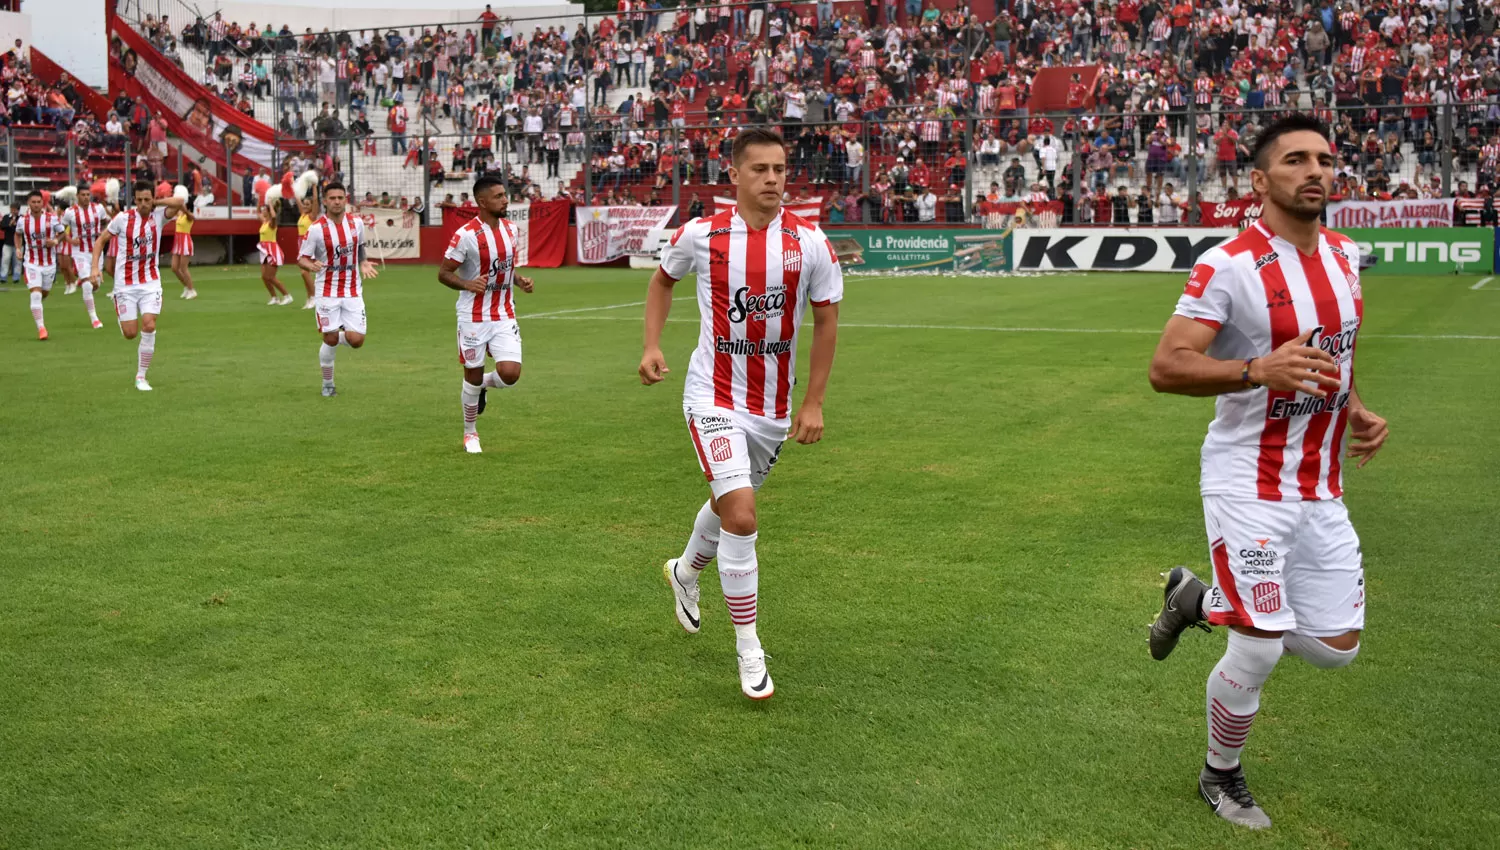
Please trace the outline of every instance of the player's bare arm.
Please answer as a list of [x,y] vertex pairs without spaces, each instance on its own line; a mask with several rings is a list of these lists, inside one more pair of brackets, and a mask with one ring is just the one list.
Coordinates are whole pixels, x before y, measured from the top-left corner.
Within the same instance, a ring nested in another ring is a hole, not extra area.
[[467,280],[458,276],[457,271],[459,263],[453,260],[444,258],[438,274],[438,281],[449,288],[459,291],[466,291],[477,294],[483,294],[486,290],[484,280]]
[[90,282],[97,285],[101,282],[102,274],[102,256],[108,245],[110,238],[110,232],[105,228],[96,240],[92,250],[92,270],[89,277]]
[[530,277],[519,275],[515,275],[514,280],[517,287],[523,292],[530,293],[534,292],[534,280]]
[[298,267],[304,270],[315,274],[319,272],[323,269],[325,264],[321,261],[313,257],[305,255],[298,256]]
[[172,213],[168,218],[173,218],[186,209],[186,203],[183,199],[174,196],[165,198],[158,198],[153,201],[153,207],[158,208],[162,208]]
[[820,440],[824,431],[823,406],[825,393],[835,354],[839,306],[837,302],[820,306],[813,304],[812,309],[815,323],[810,354],[809,375],[809,387],[801,405],[795,414],[790,436],[800,444],[813,444]]
[[661,382],[670,371],[660,347],[661,335],[671,309],[673,288],[676,282],[659,267],[653,274],[648,287],[645,313],[643,354],[638,371],[642,384],[647,386]]
[[1183,316],[1173,316],[1168,321],[1151,362],[1149,376],[1152,387],[1158,392],[1195,396],[1213,396],[1263,386],[1280,391],[1296,391],[1322,398],[1327,395],[1325,388],[1338,389],[1337,365],[1329,354],[1308,344],[1313,330],[1306,331],[1268,354],[1251,359],[1248,364],[1242,360],[1218,360],[1205,354],[1218,332],[1215,328]]
[[375,264],[367,258],[366,247],[361,240],[357,250],[357,255],[361,276],[366,279],[375,279],[378,275],[378,270]]
[[1357,388],[1351,387],[1349,409],[1350,434],[1352,441],[1347,451],[1348,456],[1359,458],[1356,468],[1361,468],[1369,462],[1384,444],[1388,436],[1388,426],[1386,420],[1365,407],[1359,396]]

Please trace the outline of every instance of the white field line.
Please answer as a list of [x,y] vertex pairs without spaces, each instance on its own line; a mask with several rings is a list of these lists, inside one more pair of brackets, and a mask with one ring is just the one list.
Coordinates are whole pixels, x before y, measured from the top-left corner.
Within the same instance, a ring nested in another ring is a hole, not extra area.
[[[862,323],[840,321],[839,328],[960,331],[1010,333],[1110,334],[1133,335],[1159,335],[1161,330],[1137,329],[1018,327],[957,325]],[[1365,334],[1361,338],[1372,339],[1438,340],[1475,340],[1500,341],[1500,335],[1444,334],[1438,335],[1406,334]],[[519,317],[525,319],[535,318],[561,320],[590,321],[641,321],[636,317],[538,314],[540,315]],[[699,323],[697,318],[668,318],[668,323]]]
[[1469,288],[1472,290],[1478,290],[1482,288],[1494,278],[1494,276],[1489,276],[1483,278]]
[[[642,306],[647,303],[643,300],[609,305],[561,310],[535,314],[523,315],[519,318],[525,319],[546,318],[557,318],[572,314],[598,312],[629,307]],[[673,302],[692,300],[696,300],[695,296],[673,298]],[[639,317],[631,317],[631,320],[639,320]],[[618,319],[623,317],[614,317]]]

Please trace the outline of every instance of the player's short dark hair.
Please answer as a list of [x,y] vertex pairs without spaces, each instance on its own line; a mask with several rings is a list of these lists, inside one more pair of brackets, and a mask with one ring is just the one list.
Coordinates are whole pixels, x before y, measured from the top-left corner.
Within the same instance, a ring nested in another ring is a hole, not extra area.
[[742,131],[736,135],[732,148],[731,159],[736,166],[742,160],[744,151],[751,146],[766,145],[775,145],[781,147],[785,153],[786,142],[783,136],[774,130],[758,127],[754,127]]
[[500,177],[487,173],[475,180],[472,189],[472,197],[477,198],[481,191],[486,189],[497,188],[503,191],[505,190],[505,183]]
[[40,199],[43,197],[41,192],[37,190],[32,190],[27,194],[26,199],[28,202],[34,197]]
[[81,183],[76,186],[76,191],[81,192],[88,192],[92,193],[92,188],[90,184],[86,183]]
[[132,187],[132,194],[144,191],[151,192],[154,198],[155,192],[155,186],[148,181],[141,180],[134,183]]
[[1251,152],[1251,157],[1255,168],[1263,170],[1269,166],[1268,160],[1273,145],[1278,138],[1289,133],[1306,131],[1315,132],[1326,139],[1330,135],[1326,123],[1306,113],[1290,113],[1275,120],[1262,131],[1256,139]]
[[331,181],[323,187],[322,191],[324,195],[332,191],[343,191],[347,195],[348,193],[346,187],[340,181]]

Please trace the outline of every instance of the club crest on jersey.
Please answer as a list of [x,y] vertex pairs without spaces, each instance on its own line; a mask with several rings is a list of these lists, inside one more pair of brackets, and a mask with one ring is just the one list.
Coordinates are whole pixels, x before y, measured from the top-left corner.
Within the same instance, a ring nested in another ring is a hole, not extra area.
[[1251,588],[1253,608],[1259,613],[1269,614],[1280,610],[1281,606],[1280,586],[1274,582],[1260,582]]
[[783,253],[783,270],[787,272],[800,272],[803,260],[799,245],[794,243],[785,247]]
[[1350,289],[1352,297],[1357,300],[1362,300],[1362,290],[1358,274],[1353,271],[1346,273],[1346,281]]

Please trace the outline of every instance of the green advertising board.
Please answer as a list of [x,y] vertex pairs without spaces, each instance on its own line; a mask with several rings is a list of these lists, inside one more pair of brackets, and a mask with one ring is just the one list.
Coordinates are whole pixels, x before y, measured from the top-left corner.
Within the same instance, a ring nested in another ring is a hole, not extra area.
[[830,230],[826,231],[846,272],[873,271],[920,271],[934,273],[949,271],[1008,272],[1009,235],[1001,231],[972,229],[912,229]]
[[1494,230],[1490,228],[1394,228],[1354,228],[1338,231],[1358,243],[1361,254],[1374,256],[1377,264],[1362,271],[1361,275],[1408,275],[1454,273],[1476,274],[1493,272],[1494,256]]

